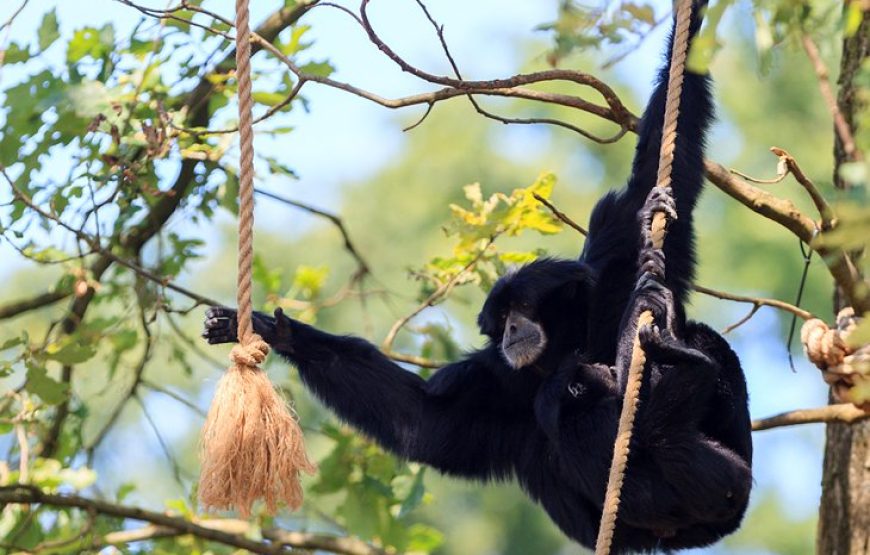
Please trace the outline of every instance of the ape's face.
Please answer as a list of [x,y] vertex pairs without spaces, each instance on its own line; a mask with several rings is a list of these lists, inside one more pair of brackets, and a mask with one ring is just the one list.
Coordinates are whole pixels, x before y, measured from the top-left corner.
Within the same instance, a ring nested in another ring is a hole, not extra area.
[[506,362],[514,369],[520,369],[541,361],[547,355],[582,342],[583,324],[585,317],[586,295],[590,281],[589,271],[577,261],[542,259],[503,276],[492,289],[478,317],[478,324],[482,333],[498,346]]

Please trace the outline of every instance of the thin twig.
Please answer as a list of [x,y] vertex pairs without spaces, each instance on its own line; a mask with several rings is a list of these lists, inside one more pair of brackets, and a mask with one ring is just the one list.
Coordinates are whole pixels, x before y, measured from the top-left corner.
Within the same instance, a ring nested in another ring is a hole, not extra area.
[[344,243],[344,247],[357,263],[359,270],[364,274],[368,274],[371,268],[355,246],[345,225],[342,219],[337,215],[323,210],[303,202],[292,200],[258,188],[255,193],[272,199],[285,204],[305,211],[328,220],[337,228],[342,237]]
[[392,352],[392,345],[399,331],[412,319],[426,309],[433,306],[440,300],[448,294],[458,282],[470,269],[474,267],[495,239],[493,236],[488,241],[472,259],[459,271],[442,284],[411,312],[395,322],[386,336],[380,349],[385,352]]
[[831,206],[827,202],[813,182],[810,180],[802,170],[795,159],[785,150],[775,146],[770,148],[770,151],[777,156],[808,194],[819,212],[822,219],[821,229],[824,230],[830,229],[833,225],[834,217],[834,212]]
[[744,303],[749,303],[759,307],[766,306],[776,308],[795,315],[804,320],[808,320],[815,317],[811,312],[783,301],[776,299],[754,297],[739,295],[712,289],[702,286],[696,284],[691,287],[694,291],[720,299]]
[[557,218],[572,228],[585,237],[588,236],[588,231],[577,223],[556,207],[549,201],[536,193],[533,193],[533,197],[547,207],[553,214]]

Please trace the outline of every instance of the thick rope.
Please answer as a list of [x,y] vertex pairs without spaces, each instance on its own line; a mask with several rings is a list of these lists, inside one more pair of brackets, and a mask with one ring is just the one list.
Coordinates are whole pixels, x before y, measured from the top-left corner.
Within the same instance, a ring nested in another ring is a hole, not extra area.
[[239,105],[240,161],[239,171],[240,187],[240,199],[238,233],[238,282],[237,286],[238,322],[238,336],[242,346],[250,343],[253,335],[251,290],[252,285],[253,241],[254,198],[254,165],[252,100],[252,87],[250,67],[251,48],[250,37],[248,0],[236,0],[236,57]]
[[[638,333],[641,328],[654,322],[651,311],[645,311],[638,317],[623,404],[618,427],[609,477],[595,551],[596,555],[606,555],[610,553],[614,535],[622,487],[625,476],[633,427],[646,358],[639,341]],[[667,91],[663,130],[656,186],[670,192],[672,172],[677,135],[677,126],[685,65],[688,52],[693,0],[679,0],[677,12]],[[667,225],[667,218],[665,212],[656,212],[650,228],[654,249],[663,249]]]
[[317,467],[309,461],[305,451],[302,430],[284,400],[275,390],[267,375],[259,368],[268,354],[270,346],[253,331],[252,282],[254,200],[254,169],[252,97],[250,62],[251,53],[248,0],[236,0],[236,55],[239,107],[240,158],[239,166],[240,186],[237,311],[239,344],[232,349],[230,356],[233,364],[219,381],[202,432],[202,464],[199,493],[200,502],[207,508],[225,509],[236,508],[244,518],[249,516],[256,501],[263,498],[267,511],[274,515],[281,501],[294,510],[304,501],[299,472],[313,473]]

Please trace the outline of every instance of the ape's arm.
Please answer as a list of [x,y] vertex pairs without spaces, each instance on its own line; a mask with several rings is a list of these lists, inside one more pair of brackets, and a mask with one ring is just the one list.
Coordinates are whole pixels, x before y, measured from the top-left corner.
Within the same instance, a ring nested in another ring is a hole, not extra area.
[[[297,367],[306,386],[341,418],[371,437],[385,448],[404,458],[428,464],[446,473],[483,479],[508,476],[513,470],[512,458],[528,436],[524,429],[531,425],[529,419],[523,420],[498,391],[499,384],[485,364],[492,353],[481,351],[459,362],[442,368],[428,381],[400,367],[385,357],[375,346],[360,338],[331,335],[289,318],[278,311],[275,318],[255,312],[254,330],[279,353]],[[205,336],[211,344],[236,341],[236,311],[231,309],[213,308],[207,314]]]

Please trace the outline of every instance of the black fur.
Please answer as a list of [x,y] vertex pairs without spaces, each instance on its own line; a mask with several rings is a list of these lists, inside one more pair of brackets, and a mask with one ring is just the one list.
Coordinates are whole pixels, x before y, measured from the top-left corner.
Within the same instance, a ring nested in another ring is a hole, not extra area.
[[[517,479],[529,496],[541,504],[564,533],[588,547],[595,544],[625,379],[611,369],[630,355],[631,341],[619,341],[622,322],[633,322],[640,311],[648,308],[664,319],[657,327],[640,330],[648,362],[614,542],[614,552],[692,547],[710,544],[738,527],[746,506],[751,484],[751,444],[746,385],[738,359],[723,338],[705,325],[685,321],[683,305],[694,266],[692,212],[702,185],[703,141],[713,113],[707,76],[686,74],[673,179],[678,218],[670,228],[666,244],[667,274],[662,283],[634,292],[642,241],[638,218],[648,218],[662,203],[647,197],[654,184],[660,142],[667,64],[644,115],[630,182],[623,191],[606,195],[595,208],[584,250],[579,261],[542,259],[500,279],[489,295],[477,321],[488,345],[425,380],[390,361],[373,345],[359,338],[328,334],[276,312],[275,317],[255,313],[255,331],[298,368],[305,386],[342,418],[397,455],[430,465],[447,474],[481,480]],[[236,341],[236,317],[233,309],[215,308],[208,310],[204,335],[211,344]]]

